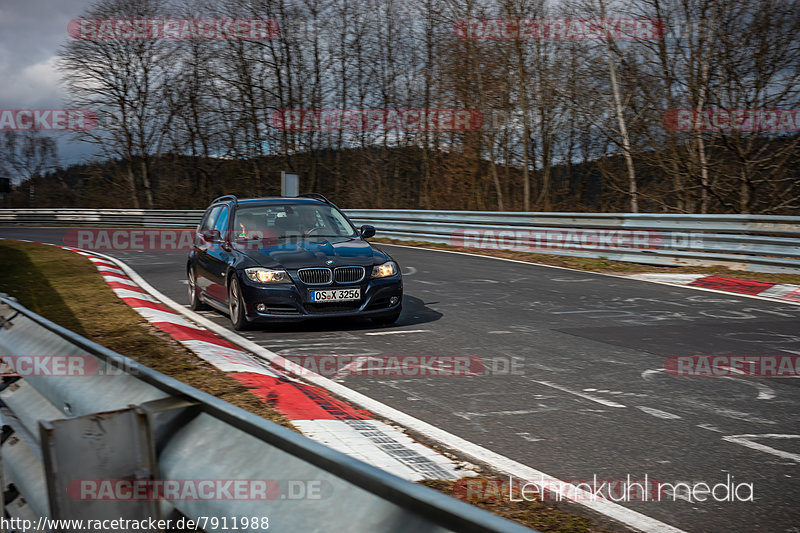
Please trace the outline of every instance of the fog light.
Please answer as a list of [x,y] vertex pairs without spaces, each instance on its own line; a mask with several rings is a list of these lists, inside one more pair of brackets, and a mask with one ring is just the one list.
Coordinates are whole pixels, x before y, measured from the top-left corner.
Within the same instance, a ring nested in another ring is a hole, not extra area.
[[399,297],[395,296],[391,297],[390,298],[389,303],[390,301],[390,306],[392,306],[396,305],[399,301]]
[[266,305],[264,304],[259,304],[256,306],[256,310],[259,312],[265,312],[266,310]]

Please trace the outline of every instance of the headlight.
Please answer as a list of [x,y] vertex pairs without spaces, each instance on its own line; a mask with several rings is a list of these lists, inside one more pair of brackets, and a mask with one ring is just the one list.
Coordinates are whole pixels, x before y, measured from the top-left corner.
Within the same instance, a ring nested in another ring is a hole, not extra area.
[[371,278],[380,278],[389,277],[397,274],[398,270],[397,265],[391,261],[386,262],[386,263],[373,267]]
[[291,283],[291,280],[288,275],[284,270],[270,269],[255,267],[257,268],[248,268],[244,270],[250,280],[259,283]]

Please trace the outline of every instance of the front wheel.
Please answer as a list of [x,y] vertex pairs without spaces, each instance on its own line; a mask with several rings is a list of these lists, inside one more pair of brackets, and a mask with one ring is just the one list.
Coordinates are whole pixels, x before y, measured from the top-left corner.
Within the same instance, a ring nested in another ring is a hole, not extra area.
[[190,309],[194,311],[206,310],[210,308],[199,298],[196,283],[196,275],[194,269],[190,267],[187,272]]
[[238,331],[245,330],[248,328],[249,324],[245,316],[245,307],[238,280],[236,278],[234,273],[232,273],[229,286],[228,297],[230,319],[234,329]]

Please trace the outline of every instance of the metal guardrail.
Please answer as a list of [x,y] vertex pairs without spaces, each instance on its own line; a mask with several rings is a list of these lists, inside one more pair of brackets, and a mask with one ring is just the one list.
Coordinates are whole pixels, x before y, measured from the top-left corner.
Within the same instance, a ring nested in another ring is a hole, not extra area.
[[614,260],[659,265],[724,265],[743,270],[800,273],[800,217],[775,216],[583,213],[542,213],[402,210],[350,210],[346,212],[356,224],[369,223],[379,228],[379,235],[396,239],[454,245],[465,248],[488,249],[596,258],[603,257]]
[[[599,213],[544,213],[359,209],[344,211],[358,224],[371,224],[377,227],[379,237],[454,245],[466,248],[491,249],[585,257],[603,257],[614,260],[661,265],[723,265],[742,270],[800,273],[800,216],[713,215]],[[0,224],[24,224],[159,227],[193,227],[200,221],[203,211],[58,209],[0,209]]]
[[109,209],[37,208],[35,209],[0,209],[0,224],[28,224],[82,226],[101,226],[105,225],[118,226],[147,227],[194,227],[201,221],[204,210],[155,210],[133,209]]
[[[445,531],[522,533],[531,530],[420,485],[405,481],[152,370],[46,320],[6,297],[0,297],[0,351],[1,357],[58,355],[79,358],[96,371],[70,375],[42,373],[4,380],[0,394],[3,428],[1,454],[4,478],[5,508],[11,517],[42,526],[40,519],[129,520],[192,519],[207,531],[264,531],[264,521],[241,523],[243,517],[268,517],[271,530],[312,532],[317,531],[440,533]],[[224,481],[277,482],[278,491],[270,499],[182,498],[164,490],[163,498],[108,501],[100,497],[102,491],[84,493],[84,482],[100,480],[153,483],[168,480],[179,483]],[[292,497],[281,484],[316,482],[315,497]],[[234,516],[240,520],[233,529]]]

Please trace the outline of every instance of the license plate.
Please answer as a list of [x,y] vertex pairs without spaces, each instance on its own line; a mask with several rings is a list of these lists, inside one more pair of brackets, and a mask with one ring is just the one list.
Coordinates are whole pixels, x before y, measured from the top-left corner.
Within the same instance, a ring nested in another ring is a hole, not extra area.
[[360,288],[351,288],[347,289],[317,290],[310,290],[310,301],[316,303],[329,302],[355,301],[360,300]]

